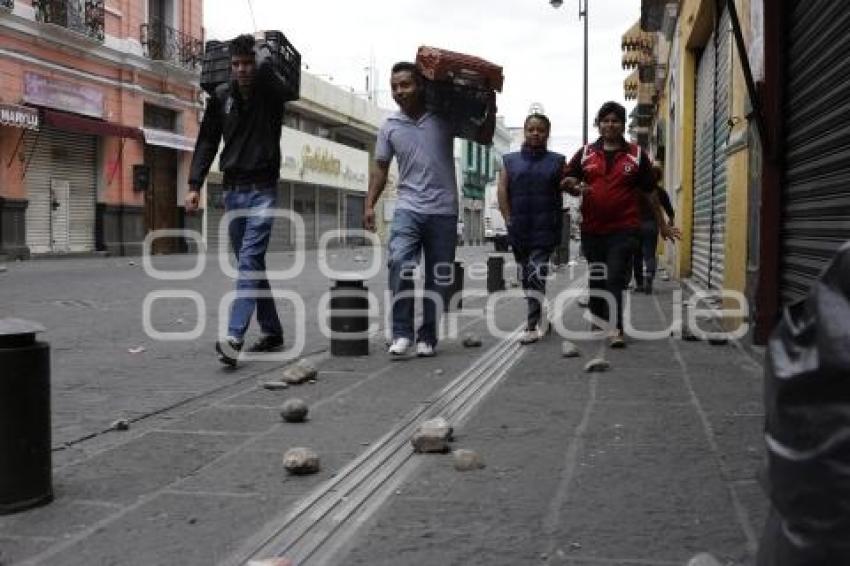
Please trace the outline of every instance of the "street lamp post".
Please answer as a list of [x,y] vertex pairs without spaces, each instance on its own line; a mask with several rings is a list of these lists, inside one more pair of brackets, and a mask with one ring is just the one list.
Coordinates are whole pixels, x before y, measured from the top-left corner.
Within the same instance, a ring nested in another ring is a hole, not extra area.
[[[579,0],[579,19],[583,19],[584,23],[584,43],[583,66],[583,121],[582,125],[583,141],[583,145],[587,145],[588,141],[588,4],[589,0]],[[550,4],[555,8],[560,8],[563,4],[563,0],[550,0]]]

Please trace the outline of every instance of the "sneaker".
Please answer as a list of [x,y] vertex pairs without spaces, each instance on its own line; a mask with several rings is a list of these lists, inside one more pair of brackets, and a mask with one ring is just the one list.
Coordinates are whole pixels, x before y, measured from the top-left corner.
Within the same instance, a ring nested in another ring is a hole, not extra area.
[[621,331],[613,331],[609,336],[609,346],[613,349],[621,349],[627,347]]
[[418,342],[416,346],[416,355],[419,357],[431,357],[435,356],[435,351],[434,346],[426,342]]
[[590,300],[590,299],[589,295],[585,294],[583,295],[582,295],[578,298],[577,302],[579,306],[584,308],[588,307]]
[[279,351],[282,347],[284,343],[283,335],[264,335],[251,345],[246,351],[254,353],[265,352],[272,352]]
[[537,341],[541,337],[537,329],[526,329],[520,337],[520,343],[525,345],[533,343]]
[[402,357],[406,356],[411,345],[411,340],[407,338],[402,337],[394,339],[392,343],[388,349],[389,354],[394,357]]
[[219,361],[224,364],[230,367],[236,367],[238,359],[238,353],[242,350],[243,343],[232,337],[228,337],[224,340],[216,342],[215,350],[219,355]]

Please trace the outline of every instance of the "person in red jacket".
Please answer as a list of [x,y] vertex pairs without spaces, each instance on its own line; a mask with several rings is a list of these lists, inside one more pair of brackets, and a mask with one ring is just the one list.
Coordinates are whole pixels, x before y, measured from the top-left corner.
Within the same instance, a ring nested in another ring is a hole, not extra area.
[[608,313],[608,302],[604,297],[591,295],[589,306],[598,327],[613,324],[612,317],[616,316],[616,329],[610,329],[610,345],[614,348],[625,347],[623,332],[623,291],[631,275],[632,259],[640,241],[640,192],[649,195],[662,237],[672,240],[679,237],[678,230],[663,223],[655,189],[656,185],[650,157],[636,144],[629,144],[623,136],[625,130],[626,112],[623,106],[615,102],[605,102],[597,113],[596,122],[600,135],[599,139],[578,151],[566,166],[562,186],[573,195],[582,197],[581,245],[589,266],[589,286],[591,290],[608,292],[616,304],[616,313]]

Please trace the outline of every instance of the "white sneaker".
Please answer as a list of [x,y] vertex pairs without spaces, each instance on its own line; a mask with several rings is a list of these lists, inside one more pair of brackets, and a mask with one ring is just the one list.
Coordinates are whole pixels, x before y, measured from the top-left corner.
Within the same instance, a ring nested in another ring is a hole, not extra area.
[[396,357],[400,357],[404,356],[408,354],[408,350],[411,345],[411,340],[407,338],[402,337],[394,339],[392,343],[388,349],[389,355]]
[[520,344],[530,344],[536,342],[539,338],[539,333],[537,329],[532,330],[525,330],[520,337]]
[[416,346],[416,353],[418,357],[431,357],[435,356],[435,351],[433,346],[425,342],[418,342]]

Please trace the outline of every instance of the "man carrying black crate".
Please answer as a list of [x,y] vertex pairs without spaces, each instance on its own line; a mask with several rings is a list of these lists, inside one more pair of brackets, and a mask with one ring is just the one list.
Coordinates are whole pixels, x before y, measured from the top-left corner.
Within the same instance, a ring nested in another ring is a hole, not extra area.
[[392,67],[391,83],[392,95],[400,110],[388,118],[379,130],[375,152],[376,161],[371,176],[364,216],[364,226],[371,231],[375,229],[375,204],[386,186],[389,166],[393,156],[397,157],[399,170],[398,193],[388,245],[389,287],[393,295],[392,310],[392,343],[388,349],[393,358],[406,358],[414,342],[414,291],[413,275],[420,258],[420,254],[424,256],[424,280],[423,321],[415,336],[416,354],[422,357],[434,356],[438,337],[438,318],[443,306],[433,299],[438,296],[444,301],[452,282],[457,232],[458,203],[453,154],[453,127],[448,121],[427,110],[424,101],[423,81],[414,63],[401,62]]
[[[215,344],[222,363],[234,367],[255,309],[262,336],[247,350],[253,352],[268,352],[278,350],[283,346],[283,331],[265,273],[266,267],[265,257],[274,217],[269,213],[275,208],[281,158],[280,140],[285,100],[290,98],[286,83],[271,63],[272,54],[266,44],[256,46],[252,35],[240,35],[229,42],[230,81],[218,86],[209,99],[196,144],[190,171],[189,190],[185,201],[187,213],[198,209],[200,191],[223,136],[224,145],[219,162],[223,175],[225,213],[237,213],[228,224],[229,239],[237,259],[239,276],[236,287],[237,295],[231,307],[227,335]],[[210,226],[209,230],[218,230],[219,226]]]

